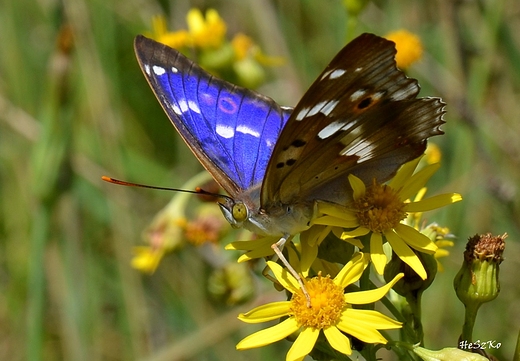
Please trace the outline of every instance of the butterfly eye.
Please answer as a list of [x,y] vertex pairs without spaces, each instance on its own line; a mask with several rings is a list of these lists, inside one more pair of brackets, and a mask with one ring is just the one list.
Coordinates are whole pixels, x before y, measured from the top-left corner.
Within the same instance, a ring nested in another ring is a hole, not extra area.
[[233,205],[232,210],[232,215],[235,221],[237,222],[241,222],[245,221],[248,217],[248,211],[246,206],[242,203],[237,203]]

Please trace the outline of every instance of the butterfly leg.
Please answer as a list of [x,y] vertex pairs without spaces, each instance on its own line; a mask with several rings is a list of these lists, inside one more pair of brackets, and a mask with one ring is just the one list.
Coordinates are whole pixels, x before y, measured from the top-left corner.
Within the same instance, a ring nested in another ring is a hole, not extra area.
[[305,286],[302,278],[290,264],[286,258],[283,254],[282,251],[287,240],[289,236],[283,236],[278,242],[274,243],[271,247],[280,260],[285,266],[288,270],[295,278],[298,282],[305,297],[307,301],[307,307],[310,308],[311,306],[311,301],[310,296]]

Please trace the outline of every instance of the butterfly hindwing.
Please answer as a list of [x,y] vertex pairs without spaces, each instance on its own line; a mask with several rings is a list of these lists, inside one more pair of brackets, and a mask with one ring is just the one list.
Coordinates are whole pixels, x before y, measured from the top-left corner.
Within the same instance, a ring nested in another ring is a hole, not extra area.
[[291,112],[290,108],[282,108],[271,99],[250,90],[236,86],[212,76],[179,52],[143,36],[137,36],[134,45],[138,61],[151,87],[172,123],[193,152],[220,185],[232,196],[236,195],[261,183],[275,144]]
[[406,77],[396,66],[394,58],[396,52],[394,43],[371,34],[363,34],[344,47],[312,85],[295,108],[280,136],[268,166],[261,196],[261,203],[267,209],[278,204],[291,204],[295,202],[321,200],[344,203],[350,199],[351,195],[346,177],[352,172],[368,182],[375,178],[379,181],[385,181],[404,163],[417,157],[425,151],[427,137],[443,133],[438,128],[443,123],[444,103],[438,98],[427,98],[415,99],[420,90],[417,80]]

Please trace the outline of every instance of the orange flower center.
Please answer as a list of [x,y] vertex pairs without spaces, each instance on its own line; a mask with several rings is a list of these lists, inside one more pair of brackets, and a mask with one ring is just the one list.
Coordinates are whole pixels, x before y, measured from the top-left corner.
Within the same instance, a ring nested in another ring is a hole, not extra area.
[[393,228],[406,218],[407,214],[404,210],[405,205],[400,199],[397,192],[392,188],[386,185],[377,184],[374,180],[372,186],[368,187],[364,196],[355,201],[355,207],[357,211],[357,215],[360,225],[369,229],[373,232],[381,233]]
[[316,329],[323,329],[336,324],[339,320],[342,312],[346,305],[342,288],[334,283],[330,276],[324,277],[320,275],[305,282],[305,286],[310,296],[311,302],[311,307],[308,307],[306,298],[301,289],[297,292],[293,294],[291,301],[291,312],[294,316],[299,326],[310,327]]
[[205,243],[217,243],[219,239],[220,233],[222,229],[222,222],[220,217],[212,216],[207,216],[205,217],[201,217],[193,221],[186,224],[185,231],[185,236],[188,241],[194,245],[199,246]]

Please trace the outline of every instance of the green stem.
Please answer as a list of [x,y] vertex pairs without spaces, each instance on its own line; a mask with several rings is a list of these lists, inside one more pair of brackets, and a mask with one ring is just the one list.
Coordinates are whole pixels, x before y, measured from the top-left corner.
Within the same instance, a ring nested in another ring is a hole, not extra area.
[[515,352],[513,357],[513,361],[520,361],[520,330],[517,336],[517,341],[515,349]]
[[461,339],[470,342],[473,340],[473,331],[477,314],[481,304],[475,302],[471,302],[466,304],[465,311],[465,318],[462,330]]
[[27,297],[28,301],[27,324],[27,360],[41,360],[43,341],[43,322],[45,291],[44,252],[46,241],[49,237],[50,216],[51,212],[49,208],[46,204],[40,204],[39,208],[34,212],[30,252],[29,261],[30,259],[27,286],[28,284]]
[[410,308],[410,313],[411,314],[407,315],[408,320],[412,326],[414,339],[406,340],[415,344],[418,343],[422,346],[424,346],[424,332],[422,324],[422,313],[421,300],[422,292],[414,293],[407,294],[406,299]]

